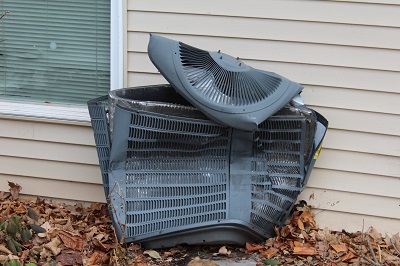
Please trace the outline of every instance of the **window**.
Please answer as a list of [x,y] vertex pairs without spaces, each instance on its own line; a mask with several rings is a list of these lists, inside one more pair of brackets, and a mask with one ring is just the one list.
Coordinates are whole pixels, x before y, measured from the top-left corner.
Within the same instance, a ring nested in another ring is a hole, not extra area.
[[10,12],[0,22],[0,53],[0,99],[20,101],[72,104],[85,104],[87,100],[106,94],[110,88],[110,0],[86,0],[82,1],[62,0],[3,0],[0,4],[1,10]]

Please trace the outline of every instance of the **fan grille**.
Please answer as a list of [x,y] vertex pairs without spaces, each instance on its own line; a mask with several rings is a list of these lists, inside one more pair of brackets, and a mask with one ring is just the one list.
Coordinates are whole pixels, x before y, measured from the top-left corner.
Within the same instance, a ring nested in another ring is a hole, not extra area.
[[282,81],[280,78],[272,76],[249,67],[247,71],[233,71],[227,70],[218,64],[212,57],[209,52],[188,45],[180,42],[179,44],[181,61],[184,72],[188,80],[198,93],[207,98],[213,102],[224,105],[237,106],[243,106],[253,104],[264,100],[272,95],[278,88]]

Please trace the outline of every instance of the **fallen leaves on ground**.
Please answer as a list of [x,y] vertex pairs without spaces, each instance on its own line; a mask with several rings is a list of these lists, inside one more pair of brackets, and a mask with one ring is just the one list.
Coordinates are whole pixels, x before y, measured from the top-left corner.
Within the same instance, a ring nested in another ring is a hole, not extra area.
[[293,214],[289,223],[280,229],[276,228],[277,237],[268,239],[264,244],[264,248],[256,250],[261,257],[265,258],[264,265],[273,265],[267,262],[279,262],[285,265],[336,265],[340,266],[351,265],[391,265],[396,266],[400,265],[400,249],[396,246],[400,244],[400,238],[399,234],[383,237],[375,228],[371,227],[365,232],[349,233],[345,231],[339,232],[332,231],[328,229],[319,229],[314,219],[310,207],[299,207]]
[[195,258],[187,264],[189,265],[187,266],[217,266],[219,265],[215,262],[207,259],[202,259],[199,257],[197,257]]
[[159,259],[161,260],[162,259],[160,255],[157,251],[153,250],[146,250],[142,253],[145,254],[150,256],[150,257],[158,260]]
[[10,188],[10,191],[12,199],[18,199],[19,197],[19,192],[21,191],[22,187],[19,185],[15,183],[11,182],[8,181],[8,184]]
[[[383,236],[372,227],[365,232],[348,233],[344,231],[337,232],[326,229],[319,229],[308,206],[299,207],[293,213],[290,221],[281,228],[276,228],[276,237],[268,239],[262,243],[247,243],[242,247],[225,245],[215,246],[182,246],[158,250],[145,250],[138,243],[122,246],[116,240],[106,204],[95,203],[85,206],[79,203],[73,206],[54,202],[42,198],[22,199],[18,197],[22,187],[10,181],[10,193],[0,192],[0,265],[7,265],[51,266],[68,265],[112,265],[135,266],[162,265],[217,266],[219,260],[245,260],[250,259],[256,261],[258,266],[265,265],[326,265],[330,266],[387,265],[400,266],[400,234]],[[3,225],[7,222],[7,228]]]

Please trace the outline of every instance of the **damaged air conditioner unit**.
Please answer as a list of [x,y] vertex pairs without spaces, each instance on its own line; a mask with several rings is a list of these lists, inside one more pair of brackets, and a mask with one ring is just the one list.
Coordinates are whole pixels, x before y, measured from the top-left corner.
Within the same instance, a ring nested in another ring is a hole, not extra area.
[[274,226],[281,226],[289,215],[298,195],[305,186],[320,149],[328,124],[327,119],[303,104],[298,94],[303,87],[274,73],[253,69],[226,55],[221,59],[214,53],[209,53],[185,44],[152,35],[149,45],[149,54],[154,64],[171,84],[139,87],[111,91],[108,97],[102,97],[88,102],[99,158],[105,191],[118,238],[128,242],[141,242],[147,249],[174,246],[180,244],[243,244],[247,242],[257,242],[274,235]]

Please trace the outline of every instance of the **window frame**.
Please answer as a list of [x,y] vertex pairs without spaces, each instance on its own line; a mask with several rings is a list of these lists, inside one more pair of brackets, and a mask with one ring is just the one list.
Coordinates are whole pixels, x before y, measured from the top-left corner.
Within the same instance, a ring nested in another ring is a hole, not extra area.
[[[0,99],[0,117],[18,117],[28,119],[36,119],[63,120],[69,122],[90,122],[90,118],[87,107],[86,105],[75,105],[52,103],[41,103],[26,101],[22,102],[16,101],[12,101]],[[124,87],[124,83],[125,75],[124,76],[125,66],[124,59],[126,34],[124,10],[126,11],[126,1],[120,0],[110,0],[110,90],[112,90]]]

